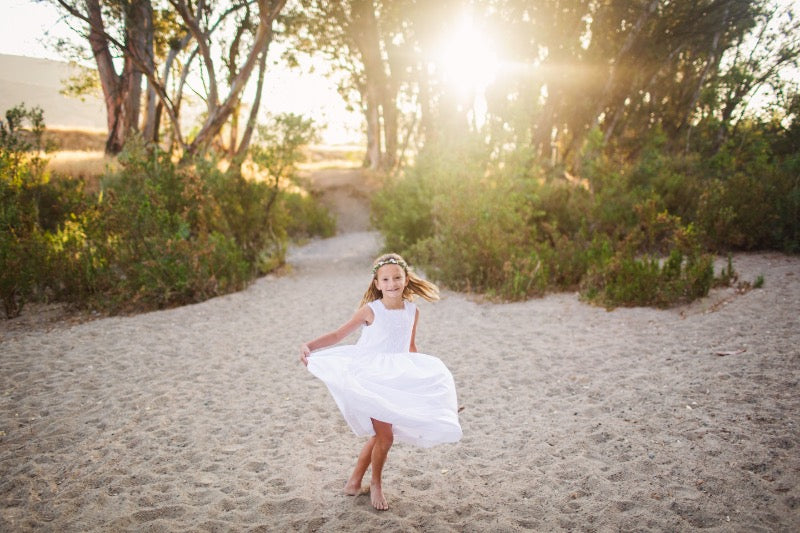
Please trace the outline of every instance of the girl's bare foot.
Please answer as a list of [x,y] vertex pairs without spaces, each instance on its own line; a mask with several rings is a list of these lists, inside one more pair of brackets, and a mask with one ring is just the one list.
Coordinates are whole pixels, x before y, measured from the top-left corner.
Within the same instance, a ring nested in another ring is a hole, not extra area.
[[360,480],[348,480],[344,488],[344,493],[348,495],[355,496],[361,493],[362,489]]
[[370,492],[371,502],[374,508],[378,510],[387,510],[389,506],[387,501],[382,492],[382,488],[378,485],[372,484],[370,487]]

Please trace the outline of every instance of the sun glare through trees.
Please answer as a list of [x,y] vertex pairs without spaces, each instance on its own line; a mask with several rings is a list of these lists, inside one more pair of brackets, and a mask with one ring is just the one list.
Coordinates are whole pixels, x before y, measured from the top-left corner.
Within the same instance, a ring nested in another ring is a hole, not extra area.
[[495,50],[493,37],[476,24],[472,13],[466,12],[457,18],[452,30],[444,35],[434,58],[432,65],[458,101],[460,106],[472,114],[472,121],[478,128],[485,123],[487,110],[485,95],[486,88],[495,80],[499,66],[499,59]]

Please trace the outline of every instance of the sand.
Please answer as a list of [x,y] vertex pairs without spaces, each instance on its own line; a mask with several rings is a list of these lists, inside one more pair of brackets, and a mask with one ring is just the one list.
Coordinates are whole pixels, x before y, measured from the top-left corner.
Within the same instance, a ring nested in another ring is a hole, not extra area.
[[373,511],[366,495],[350,497],[340,492],[364,440],[351,435],[323,384],[311,376],[297,359],[299,343],[336,327],[349,318],[369,280],[369,264],[381,245],[377,233],[351,231],[291,250],[288,273],[262,278],[242,292],[177,309],[74,323],[67,320],[0,321],[0,531],[688,531],[800,531],[800,319],[800,258],[775,254],[736,255],[734,265],[744,280],[764,275],[765,287],[739,295],[732,289],[717,290],[701,302],[671,310],[637,308],[608,311],[582,303],[575,294],[557,294],[521,303],[490,303],[445,290],[439,303],[420,302],[419,350],[439,356],[453,372],[461,406],[462,442],[426,449],[397,444],[390,453],[383,479],[390,510]]

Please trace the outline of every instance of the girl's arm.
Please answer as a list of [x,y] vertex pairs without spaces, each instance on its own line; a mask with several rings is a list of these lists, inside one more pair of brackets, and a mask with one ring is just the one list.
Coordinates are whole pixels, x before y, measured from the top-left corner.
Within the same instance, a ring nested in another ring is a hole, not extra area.
[[367,304],[356,311],[349,321],[342,325],[338,329],[325,334],[307,343],[301,345],[301,352],[300,359],[306,367],[308,363],[308,357],[313,351],[336,344],[355,331],[362,325],[369,325],[374,319],[374,314],[371,308]]
[[412,330],[411,338],[409,350],[411,352],[417,352],[415,341],[416,330],[419,317],[419,309],[416,309],[414,324]]

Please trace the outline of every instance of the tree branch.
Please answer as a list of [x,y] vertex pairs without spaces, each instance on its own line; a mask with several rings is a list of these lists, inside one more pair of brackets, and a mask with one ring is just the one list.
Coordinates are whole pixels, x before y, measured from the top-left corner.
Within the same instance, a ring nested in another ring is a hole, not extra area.
[[198,17],[202,12],[205,4],[202,0],[198,3],[197,10],[197,17],[191,13],[188,6],[184,0],[170,0],[170,4],[177,10],[198,44],[208,77],[209,81],[208,95],[208,102],[209,112],[213,112],[216,108],[218,104],[218,94],[216,76],[214,65],[209,45],[210,41],[210,32],[203,31],[198,23]]

